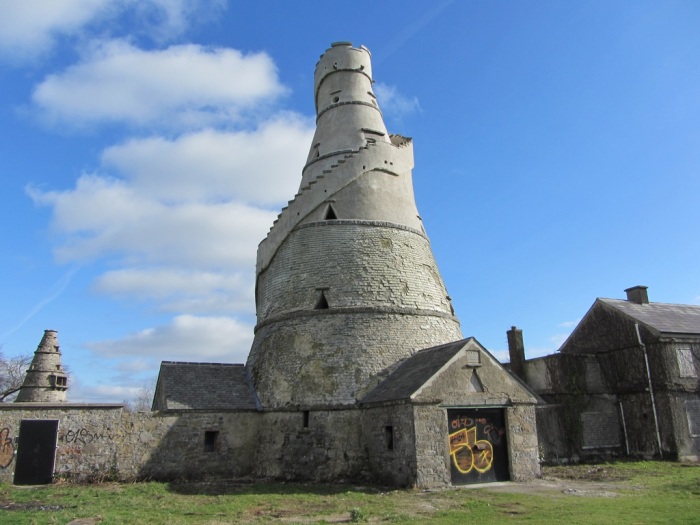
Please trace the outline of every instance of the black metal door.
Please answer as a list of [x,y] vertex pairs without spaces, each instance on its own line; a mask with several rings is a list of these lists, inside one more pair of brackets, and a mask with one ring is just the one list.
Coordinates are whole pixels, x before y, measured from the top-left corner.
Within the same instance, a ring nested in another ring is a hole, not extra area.
[[52,482],[54,467],[58,428],[58,420],[21,420],[20,425],[14,479],[14,485],[30,485],[47,484]]
[[507,442],[503,409],[495,408],[478,409],[474,408],[448,410],[449,439],[450,449],[451,479],[453,484],[464,484],[479,483],[509,480],[509,472]]

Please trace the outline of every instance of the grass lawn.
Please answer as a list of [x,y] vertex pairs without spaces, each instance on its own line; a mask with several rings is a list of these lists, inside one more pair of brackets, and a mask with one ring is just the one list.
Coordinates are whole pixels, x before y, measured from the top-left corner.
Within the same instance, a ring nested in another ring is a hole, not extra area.
[[700,523],[700,466],[665,462],[620,462],[607,464],[544,468],[544,478],[526,483],[493,484],[426,492],[351,485],[313,485],[290,483],[260,484],[243,484],[230,481],[168,483],[146,482],[125,484],[109,483],[90,485],[62,483],[38,487],[17,487],[0,484],[0,523],[5,524],[167,524],[195,523],[199,524],[258,523],[387,523],[476,524],[481,525],[507,523],[566,524],[685,524]]

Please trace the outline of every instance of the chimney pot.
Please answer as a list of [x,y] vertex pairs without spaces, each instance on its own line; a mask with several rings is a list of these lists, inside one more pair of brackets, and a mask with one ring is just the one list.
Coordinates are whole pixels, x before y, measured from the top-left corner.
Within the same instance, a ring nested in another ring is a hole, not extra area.
[[525,379],[525,353],[523,336],[523,332],[515,326],[512,326],[510,330],[507,333],[507,337],[510,360],[510,368],[513,373],[522,379]]
[[639,285],[626,289],[625,291],[627,295],[627,301],[633,302],[639,304],[648,304],[649,302],[647,290],[649,288],[646,286]]

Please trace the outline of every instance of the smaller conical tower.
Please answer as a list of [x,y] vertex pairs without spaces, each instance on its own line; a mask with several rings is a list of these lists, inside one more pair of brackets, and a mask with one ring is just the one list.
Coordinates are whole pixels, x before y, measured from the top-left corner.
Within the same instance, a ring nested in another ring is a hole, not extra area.
[[49,403],[66,401],[67,381],[67,376],[61,363],[61,354],[56,330],[45,330],[44,335],[35,353],[31,364],[27,372],[22,386],[15,402],[38,402]]

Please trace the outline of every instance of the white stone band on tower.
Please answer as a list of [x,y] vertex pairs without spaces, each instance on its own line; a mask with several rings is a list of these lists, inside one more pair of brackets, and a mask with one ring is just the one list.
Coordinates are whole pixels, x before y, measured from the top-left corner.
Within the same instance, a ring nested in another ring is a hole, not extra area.
[[298,193],[290,200],[259,247],[256,275],[256,335],[247,363],[263,407],[310,407],[353,404],[398,362],[418,350],[462,338],[461,332],[416,209],[412,182],[413,152],[411,139],[388,133],[372,89],[371,55],[367,49],[344,42],[332,44],[317,64],[314,80],[317,126]]

